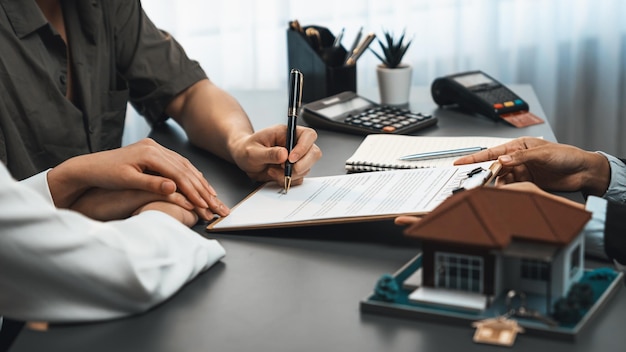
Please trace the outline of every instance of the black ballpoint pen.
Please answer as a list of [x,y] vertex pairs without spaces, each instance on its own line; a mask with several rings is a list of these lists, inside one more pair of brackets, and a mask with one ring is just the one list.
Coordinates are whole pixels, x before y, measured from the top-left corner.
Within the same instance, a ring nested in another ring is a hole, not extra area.
[[[296,122],[302,99],[302,95],[303,75],[298,69],[291,69],[290,75],[289,99],[287,133],[286,140],[286,147],[289,153],[291,153],[295,143]],[[284,172],[284,193],[287,193],[291,185],[292,165],[293,165],[288,159],[285,163]]]

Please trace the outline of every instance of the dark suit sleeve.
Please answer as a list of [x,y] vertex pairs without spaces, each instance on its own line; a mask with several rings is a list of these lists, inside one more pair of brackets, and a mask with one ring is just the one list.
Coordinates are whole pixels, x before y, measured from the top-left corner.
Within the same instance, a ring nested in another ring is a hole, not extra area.
[[606,254],[611,258],[616,260],[622,264],[626,264],[626,221],[623,220],[626,218],[626,205],[609,201],[607,205],[607,210],[605,224],[605,232],[604,236],[605,250]]

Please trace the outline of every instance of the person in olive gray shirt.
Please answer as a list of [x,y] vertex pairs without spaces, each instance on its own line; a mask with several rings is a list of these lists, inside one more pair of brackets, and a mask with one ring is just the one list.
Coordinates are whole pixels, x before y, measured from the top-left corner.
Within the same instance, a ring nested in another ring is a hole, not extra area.
[[[209,80],[198,63],[188,58],[182,47],[172,36],[156,27],[143,11],[139,0],[0,0],[0,46],[3,52],[0,62],[0,160],[5,163],[13,177],[20,180],[57,165],[70,157],[120,147],[128,102],[153,125],[159,125],[171,117],[184,128],[191,143],[235,164],[254,180],[284,182],[283,166],[286,160],[293,162],[292,184],[299,184],[315,162],[321,157],[321,151],[315,143],[318,134],[312,129],[298,125],[296,133],[297,143],[290,154],[285,147],[286,125],[277,125],[255,132],[248,117],[236,100]],[[225,215],[229,209],[217,200],[207,206],[209,212]],[[84,203],[100,204],[104,196],[101,192],[85,198]]]

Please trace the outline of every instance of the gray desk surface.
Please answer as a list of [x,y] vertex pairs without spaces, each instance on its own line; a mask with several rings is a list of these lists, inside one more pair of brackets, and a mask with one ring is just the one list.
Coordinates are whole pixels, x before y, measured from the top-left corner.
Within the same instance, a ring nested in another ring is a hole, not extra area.
[[[23,331],[10,351],[152,351],[361,351],[481,351],[498,348],[472,343],[473,330],[470,326],[455,325],[366,314],[359,312],[359,301],[369,294],[380,275],[394,272],[419,252],[419,246],[402,238],[401,229],[388,222],[230,234],[206,234],[202,225],[196,227],[198,233],[219,239],[228,252],[225,259],[189,284],[167,302],[141,315],[102,323],[54,326],[47,332]],[[626,300],[623,289],[578,337],[575,343],[520,334],[512,351],[622,351],[626,343],[626,334],[622,333]],[[437,126],[417,134],[433,136],[456,135],[486,135],[508,137],[527,135],[555,139],[548,124],[519,129],[486,118],[436,109],[426,87],[412,91],[411,109],[435,113],[440,120]],[[228,205],[234,205],[256,187],[241,171],[189,145],[179,127],[169,125],[152,132],[151,136],[167,146],[184,154],[201,169]],[[287,93],[277,92],[234,92],[250,115],[257,129],[285,121]],[[363,138],[320,130],[318,143],[325,155],[312,171],[315,176],[344,173],[343,164]],[[533,112],[546,119],[531,87],[522,85],[511,87],[528,101]],[[361,94],[377,101],[376,95]],[[590,263],[594,267],[606,263]]]

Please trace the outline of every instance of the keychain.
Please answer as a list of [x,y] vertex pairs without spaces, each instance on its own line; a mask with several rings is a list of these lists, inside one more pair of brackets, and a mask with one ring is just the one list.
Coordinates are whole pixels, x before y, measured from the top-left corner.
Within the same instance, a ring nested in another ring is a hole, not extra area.
[[[527,308],[526,303],[526,296],[524,292],[518,292],[514,290],[509,290],[506,296],[506,306],[507,312],[499,317],[486,319],[475,322],[471,325],[477,329],[473,338],[474,342],[508,346],[512,346],[518,333],[523,333],[524,330],[513,317],[537,320],[542,322],[549,326],[553,327],[558,326],[557,322],[549,317],[540,313],[539,311]],[[520,304],[514,308],[513,301],[517,298]]]
[[507,294],[506,299],[506,313],[495,318],[489,318],[475,322],[471,325],[477,328],[473,338],[473,342],[507,346],[511,346],[514,344],[517,334],[524,332],[524,328],[520,326],[516,320],[510,317],[516,316],[517,309],[512,306],[513,298],[518,297],[520,301],[520,307],[525,305],[525,294],[522,292],[518,293],[511,289]]
[[508,318],[508,314],[494,318],[490,318],[474,322],[472,324],[476,329],[473,339],[474,342],[506,346],[511,346],[514,344],[517,334],[524,332],[524,328],[519,325],[516,320]]

